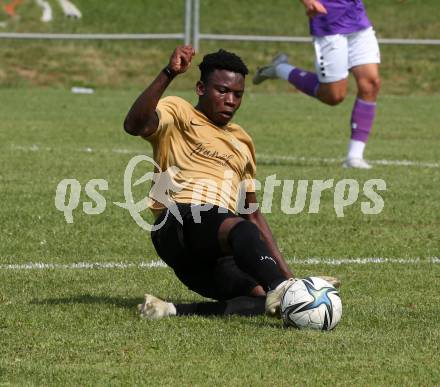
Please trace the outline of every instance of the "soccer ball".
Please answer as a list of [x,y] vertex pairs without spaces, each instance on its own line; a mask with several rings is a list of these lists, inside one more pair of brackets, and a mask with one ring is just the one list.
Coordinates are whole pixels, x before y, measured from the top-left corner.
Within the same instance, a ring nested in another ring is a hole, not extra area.
[[338,292],[329,282],[317,277],[309,277],[302,279],[298,279],[289,286],[285,291],[281,301],[281,312],[282,318],[286,326],[292,326],[298,328],[310,328],[320,330],[331,330],[339,323],[342,313],[342,303]]

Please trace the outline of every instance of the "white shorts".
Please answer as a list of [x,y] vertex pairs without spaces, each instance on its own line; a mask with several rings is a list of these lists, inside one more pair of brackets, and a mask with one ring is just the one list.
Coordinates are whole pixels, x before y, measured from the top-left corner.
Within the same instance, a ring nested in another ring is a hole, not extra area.
[[353,67],[365,64],[380,63],[380,55],[379,46],[373,28],[371,27],[355,33],[345,35],[339,34],[313,38],[315,53],[315,65],[318,78],[321,83],[329,83],[341,80],[347,78],[349,70]]

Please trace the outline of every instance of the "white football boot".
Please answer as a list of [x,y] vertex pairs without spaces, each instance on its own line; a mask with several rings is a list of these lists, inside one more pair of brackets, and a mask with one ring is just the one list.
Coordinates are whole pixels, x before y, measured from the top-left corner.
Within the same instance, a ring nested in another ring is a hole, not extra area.
[[372,167],[371,165],[367,163],[364,159],[360,158],[349,158],[345,160],[342,165],[343,168],[348,168],[367,169],[371,169]]
[[253,84],[257,85],[268,79],[273,79],[278,78],[276,72],[276,67],[280,64],[288,64],[288,57],[285,53],[281,53],[274,57],[272,61],[269,65],[259,68],[253,78]]
[[291,278],[286,280],[279,284],[276,288],[272,290],[267,292],[265,306],[265,311],[267,315],[274,317],[281,318],[280,311],[281,300],[285,292],[296,280],[295,278]]
[[155,320],[170,316],[176,316],[176,310],[175,306],[171,303],[163,301],[158,298],[148,294],[145,294],[144,304],[138,304],[138,308],[140,312],[140,317],[148,319]]

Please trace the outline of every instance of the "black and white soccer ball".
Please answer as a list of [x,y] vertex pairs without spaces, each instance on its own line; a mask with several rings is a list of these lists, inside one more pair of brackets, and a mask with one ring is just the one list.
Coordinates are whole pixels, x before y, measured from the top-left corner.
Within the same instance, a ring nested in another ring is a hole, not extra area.
[[281,312],[282,318],[286,326],[292,326],[298,328],[310,328],[320,330],[332,330],[339,322],[342,315],[342,303],[338,291],[329,282],[317,277],[309,277],[302,279],[298,279],[289,286],[285,291],[281,301]]

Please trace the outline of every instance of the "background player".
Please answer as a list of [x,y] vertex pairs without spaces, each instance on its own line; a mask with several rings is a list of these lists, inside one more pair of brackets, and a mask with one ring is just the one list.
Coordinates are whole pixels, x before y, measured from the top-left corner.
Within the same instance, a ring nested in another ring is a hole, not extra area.
[[372,167],[364,160],[364,149],[373,125],[376,109],[376,101],[380,86],[379,70],[380,56],[379,48],[375,33],[367,16],[363,5],[362,0],[302,0],[310,20],[310,30],[313,37],[315,52],[315,63],[316,73],[309,72],[295,67],[288,63],[288,58],[286,54],[281,54],[274,58],[271,64],[259,69],[253,79],[254,84],[258,84],[267,79],[279,78],[287,80],[299,90],[329,105],[336,105],[342,102],[346,97],[349,71],[354,75],[357,85],[357,97],[352,110],[351,121],[351,138],[349,144],[347,157],[343,164],[344,167],[362,168],[367,169]]

